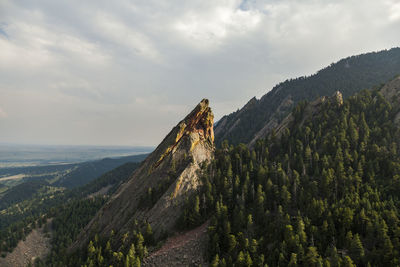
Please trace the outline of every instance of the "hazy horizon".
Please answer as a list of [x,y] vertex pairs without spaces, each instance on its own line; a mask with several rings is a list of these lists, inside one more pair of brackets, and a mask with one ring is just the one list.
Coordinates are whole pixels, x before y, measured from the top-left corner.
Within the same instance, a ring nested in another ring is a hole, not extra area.
[[10,144],[0,143],[0,168],[16,167],[37,166],[60,164],[66,164],[83,162],[97,160],[105,158],[116,158],[149,153],[155,148],[153,147],[113,146],[75,145],[42,145]]
[[15,146],[36,147],[93,147],[102,148],[100,147],[109,148],[130,148],[149,149],[153,149],[156,147],[152,146],[148,146],[144,145],[143,146],[139,145],[138,146],[132,145],[116,145],[90,144],[61,144],[41,143],[35,143],[37,144],[30,143],[0,142],[0,147],[5,146]]

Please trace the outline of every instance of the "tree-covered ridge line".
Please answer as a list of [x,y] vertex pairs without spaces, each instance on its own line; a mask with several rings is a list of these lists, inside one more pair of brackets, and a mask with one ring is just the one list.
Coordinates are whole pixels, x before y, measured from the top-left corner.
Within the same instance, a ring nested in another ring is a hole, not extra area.
[[266,139],[258,141],[253,150],[244,145],[233,146],[223,142],[222,148],[216,151],[215,162],[208,167],[203,176],[204,185],[200,192],[192,198],[184,213],[184,225],[190,227],[211,216],[209,231],[208,257],[212,266],[399,266],[400,246],[399,195],[400,185],[399,128],[394,125],[393,119],[400,109],[400,105],[392,106],[378,90],[362,92],[348,99],[341,105],[334,101],[325,101],[314,117],[303,120],[304,112],[309,104],[304,101],[293,110],[294,121],[290,124],[280,138],[272,135]]
[[248,144],[258,135],[263,136],[263,128],[269,125],[272,126],[281,121],[291,110],[298,103],[303,100],[312,101],[316,98],[322,96],[330,96],[337,90],[341,91],[345,98],[353,95],[363,89],[369,89],[377,85],[388,82],[396,76],[400,74],[400,48],[393,48],[393,49],[353,56],[338,61],[312,75],[287,80],[277,85],[270,91],[258,100],[254,98],[247,103],[242,109],[225,116],[216,124],[215,130],[217,147],[226,139],[233,144],[245,143]]

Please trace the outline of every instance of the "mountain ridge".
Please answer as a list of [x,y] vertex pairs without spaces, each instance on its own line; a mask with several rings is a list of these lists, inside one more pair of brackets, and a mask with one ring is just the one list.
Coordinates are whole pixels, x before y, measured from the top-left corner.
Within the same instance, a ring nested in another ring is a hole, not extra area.
[[332,95],[335,91],[340,90],[345,98],[346,98],[363,89],[368,89],[380,84],[388,82],[396,76],[400,74],[400,48],[392,48],[392,49],[358,55],[345,58],[338,61],[321,70],[312,75],[284,81],[273,87],[274,88],[259,99],[253,98],[242,108],[232,113],[221,118],[215,126],[216,140],[217,147],[226,139],[233,144],[244,143],[253,145],[257,139],[263,137],[283,119],[299,101],[305,100],[312,101],[318,97],[323,96]]

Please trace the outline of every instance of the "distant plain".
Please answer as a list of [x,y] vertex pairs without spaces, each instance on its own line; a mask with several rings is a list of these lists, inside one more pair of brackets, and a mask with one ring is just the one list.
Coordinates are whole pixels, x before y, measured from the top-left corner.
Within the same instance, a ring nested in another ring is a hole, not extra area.
[[152,151],[153,147],[115,146],[68,146],[46,145],[31,145],[9,144],[4,144],[0,144],[0,168],[18,167],[37,166],[43,166],[45,165],[78,163],[106,158],[114,158],[132,155],[137,155],[147,153]]

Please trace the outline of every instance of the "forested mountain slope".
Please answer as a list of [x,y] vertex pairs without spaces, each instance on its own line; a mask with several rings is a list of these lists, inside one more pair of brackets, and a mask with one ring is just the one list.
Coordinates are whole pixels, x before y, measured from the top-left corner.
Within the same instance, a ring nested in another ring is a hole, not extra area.
[[315,74],[310,76],[287,80],[277,85],[259,100],[253,98],[241,109],[222,118],[215,127],[216,143],[218,147],[226,138],[232,144],[244,143],[254,145],[257,139],[264,137],[286,116],[299,101],[306,100],[311,101],[320,96],[328,96],[333,94],[337,90],[341,91],[344,97],[346,98],[363,89],[367,89],[380,84],[387,82],[400,74],[400,48],[393,48],[393,49],[353,56],[341,60],[319,71]]
[[[108,194],[112,194],[120,184],[128,178],[141,163],[135,162],[128,162],[104,174],[82,187],[77,187],[73,189],[64,189],[51,186],[47,183],[42,181],[29,181],[16,186],[10,189],[1,200],[0,221],[0,255],[4,257],[15,248],[20,240],[25,239],[34,228],[39,227],[48,219],[53,218],[61,223],[52,225],[57,234],[53,234],[53,251],[65,250],[83,227],[84,227],[105,201],[104,196]],[[70,216],[74,213],[79,215]]]
[[[341,102],[337,97],[320,99],[313,103],[301,102],[290,115],[294,118],[284,126],[280,137],[273,134],[256,142],[253,151],[244,145],[230,146],[225,142],[220,150],[216,150],[215,161],[203,174],[203,187],[188,205],[185,211],[186,225],[190,227],[196,226],[211,216],[209,231],[208,256],[213,266],[302,266],[400,266],[400,155],[399,151],[400,133],[398,121],[400,109],[400,77],[378,90],[363,91]],[[204,198],[206,204],[193,208]]]

